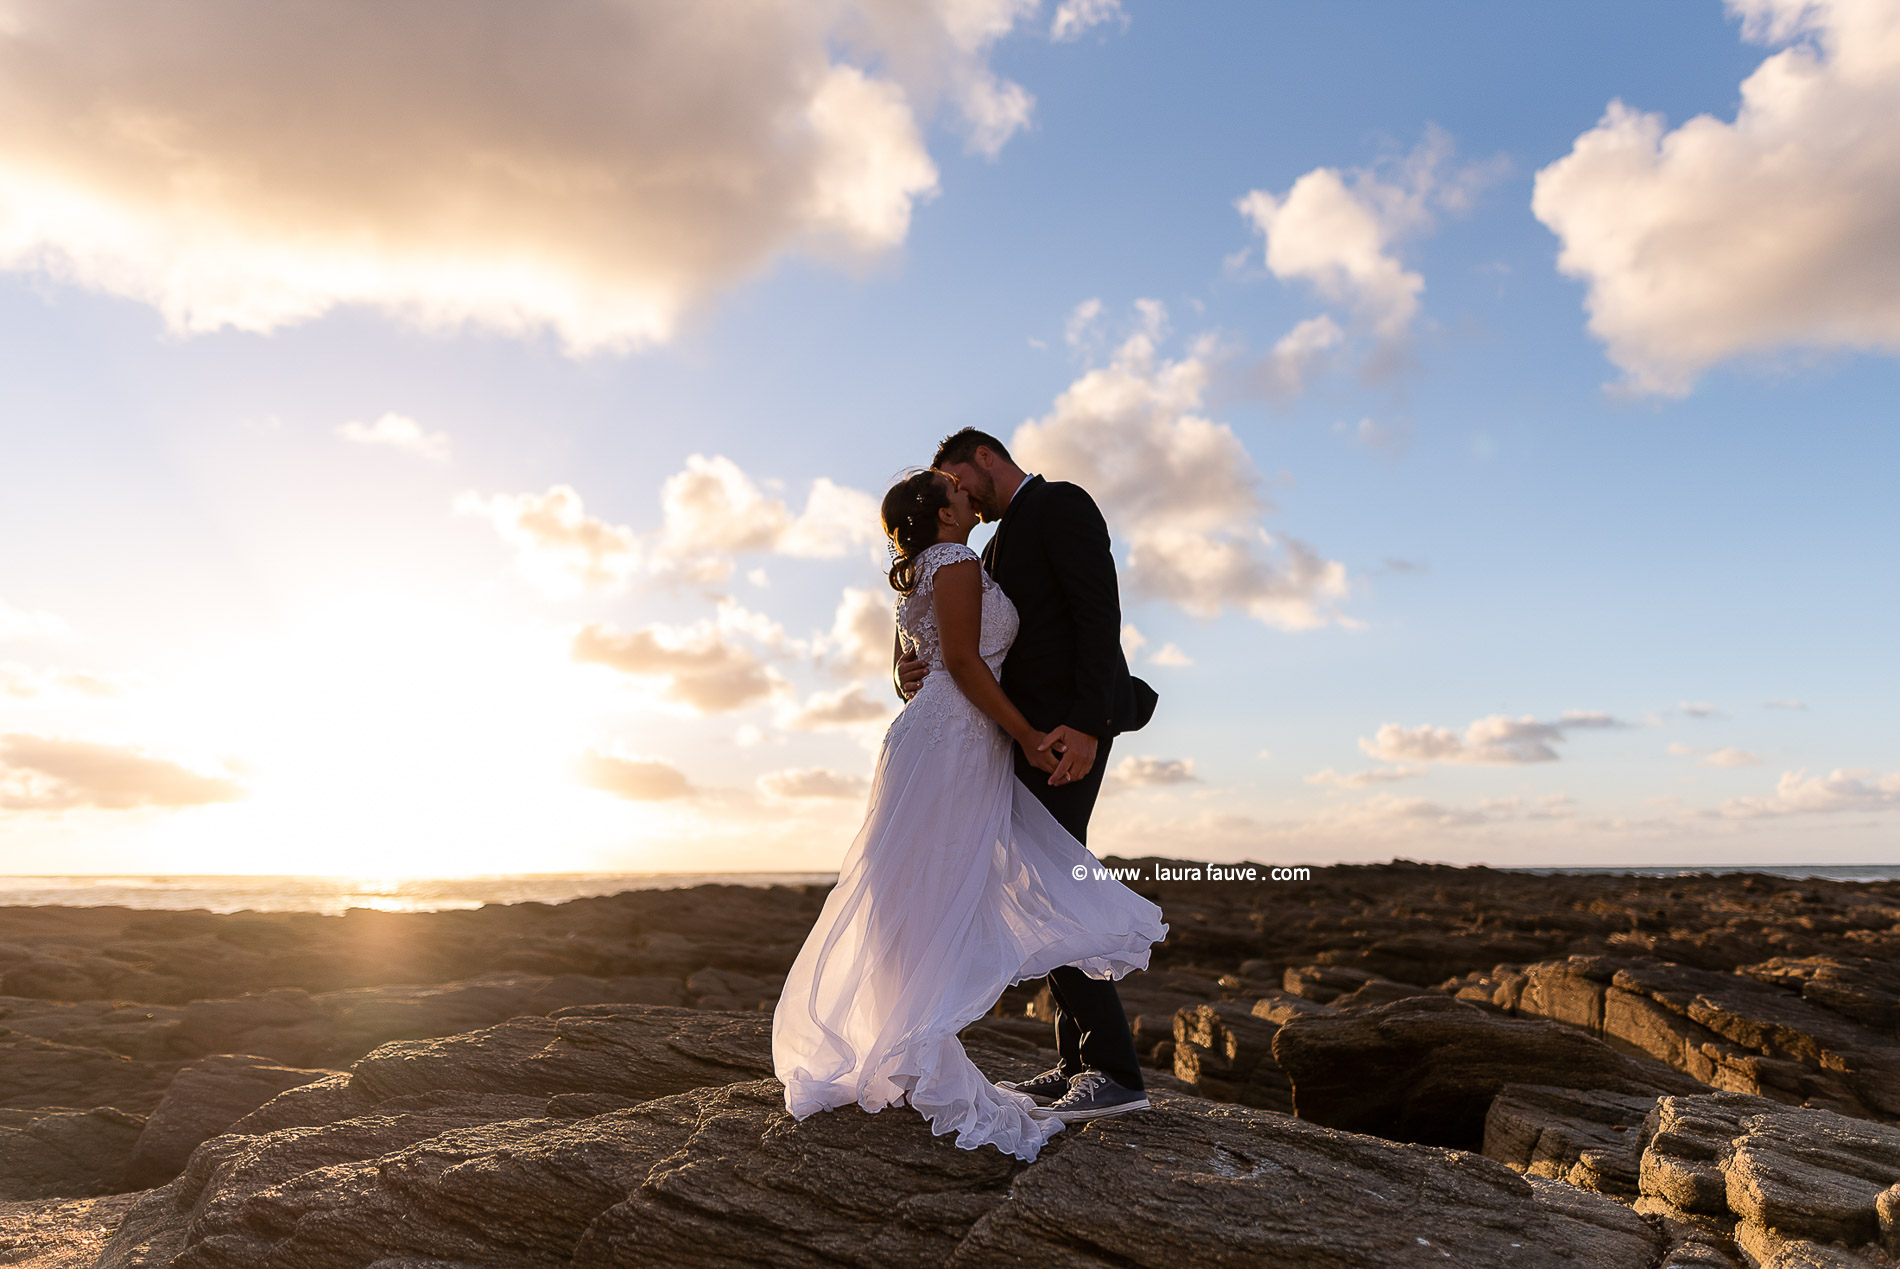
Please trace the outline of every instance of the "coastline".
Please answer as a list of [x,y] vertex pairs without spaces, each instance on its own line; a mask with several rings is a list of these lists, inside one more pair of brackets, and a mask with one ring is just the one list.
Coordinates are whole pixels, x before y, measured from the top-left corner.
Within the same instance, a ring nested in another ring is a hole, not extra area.
[[[903,1108],[788,1118],[772,1068],[769,1029],[779,987],[830,886],[724,883],[420,912],[213,912],[43,905],[0,907],[0,1254],[36,1269],[153,1269],[165,1265],[560,1265],[788,1263],[1129,1264],[1297,1263],[1316,1248],[1352,1249],[1355,1265],[1414,1264],[1422,1240],[1464,1266],[1890,1265],[1900,1250],[1900,880],[1849,882],[1739,873],[1534,872],[1397,863],[1316,868],[1308,881],[1133,882],[1171,922],[1148,970],[1119,982],[1154,1109],[1059,1132],[1034,1164],[956,1148]],[[1021,1078],[1052,1065],[1050,1000],[1026,982],[963,1032],[964,1047],[992,1079]],[[1151,877],[1194,861],[1103,858],[1104,865]],[[1103,1228],[1116,1238],[1112,1261],[1089,1250]]]
[[[254,874],[0,874],[0,909],[43,906],[116,907],[147,911],[310,912],[333,915],[355,908],[398,913],[476,909],[488,904],[559,903],[638,890],[682,889],[705,884],[767,886],[828,885],[836,879],[836,871],[802,871],[489,874],[465,877],[381,877]],[[1439,864],[1429,866],[1541,876],[1591,876],[1668,877],[1757,875],[1787,880],[1873,882],[1900,880],[1900,865],[1842,864],[1597,866],[1561,864],[1510,867]],[[1247,860],[1233,862],[1178,860],[1170,864],[1224,870],[1254,867],[1262,878],[1279,865]],[[1414,861],[1394,860],[1385,863],[1301,864],[1314,876],[1335,870],[1400,866]]]

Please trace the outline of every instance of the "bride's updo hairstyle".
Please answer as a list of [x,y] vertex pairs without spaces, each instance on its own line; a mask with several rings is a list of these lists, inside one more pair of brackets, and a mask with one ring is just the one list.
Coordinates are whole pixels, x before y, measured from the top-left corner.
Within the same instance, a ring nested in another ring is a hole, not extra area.
[[950,505],[944,475],[932,469],[920,469],[906,475],[886,493],[881,506],[881,520],[889,541],[893,561],[888,574],[890,585],[901,594],[909,595],[917,583],[917,557],[938,539],[938,510]]

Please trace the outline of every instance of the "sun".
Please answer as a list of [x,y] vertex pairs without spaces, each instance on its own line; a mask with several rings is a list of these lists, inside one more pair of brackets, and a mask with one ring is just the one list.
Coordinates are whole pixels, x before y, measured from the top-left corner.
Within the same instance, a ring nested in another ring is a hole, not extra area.
[[358,876],[444,876],[585,870],[606,850],[621,853],[663,825],[666,814],[587,791],[575,781],[574,761],[611,709],[599,686],[567,657],[568,633],[556,627],[511,623],[476,607],[461,608],[401,594],[359,593],[311,603],[295,613],[274,634],[219,649],[173,681],[149,706],[168,731],[201,750],[227,755],[249,791],[243,802],[211,808],[166,832],[166,870]]

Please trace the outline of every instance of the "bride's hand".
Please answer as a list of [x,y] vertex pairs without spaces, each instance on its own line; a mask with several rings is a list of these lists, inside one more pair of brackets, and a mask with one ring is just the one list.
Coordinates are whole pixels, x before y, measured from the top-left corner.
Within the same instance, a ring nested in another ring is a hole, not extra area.
[[1046,773],[1053,773],[1061,759],[1061,755],[1052,748],[1046,750],[1041,747],[1048,733],[1032,730],[1021,742],[1021,747],[1031,765]]

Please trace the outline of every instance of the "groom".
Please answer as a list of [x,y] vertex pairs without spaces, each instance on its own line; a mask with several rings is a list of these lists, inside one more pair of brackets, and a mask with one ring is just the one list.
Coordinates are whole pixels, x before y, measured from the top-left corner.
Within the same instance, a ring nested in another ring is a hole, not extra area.
[[[1024,473],[997,438],[969,427],[943,440],[932,465],[958,482],[982,520],[998,525],[982,557],[983,565],[1018,610],[1020,629],[1001,669],[1001,685],[1032,725],[1048,734],[1039,763],[1017,748],[1016,775],[1075,839],[1085,842],[1090,815],[1101,787],[1113,736],[1143,726],[1152,714],[1156,696],[1146,683],[1131,676],[1120,643],[1121,621],[1115,568],[1105,521],[1090,496],[1077,486]],[[1070,1123],[1148,1107],[1130,1028],[1113,982],[1089,977],[1072,964],[1051,971],[1046,980],[1056,1008],[1057,1067],[1030,1080],[1002,1084],[1033,1096],[1046,1114]],[[922,660],[900,655],[896,667],[899,693],[908,700],[929,670]],[[1049,752],[1060,756],[1050,771]]]

